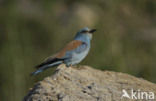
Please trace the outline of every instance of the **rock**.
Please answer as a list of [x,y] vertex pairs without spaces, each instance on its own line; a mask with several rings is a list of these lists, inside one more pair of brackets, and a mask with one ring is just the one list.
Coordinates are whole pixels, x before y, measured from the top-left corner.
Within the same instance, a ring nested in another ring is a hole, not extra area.
[[[125,92],[126,90],[130,97],[132,96],[130,95],[133,89],[135,93],[136,91],[138,95],[146,91],[147,93],[152,92],[156,94],[156,84],[150,82],[127,74],[114,72],[108,71],[102,71],[86,66],[74,67],[70,67],[68,68],[64,65],[60,65],[52,76],[48,77],[47,76],[44,80],[37,83],[32,90],[31,89],[26,97],[25,95],[24,101],[133,101],[132,98],[128,98],[124,97],[121,99],[122,93],[123,95],[123,89]],[[146,97],[145,95],[144,98],[138,101],[145,101]]]

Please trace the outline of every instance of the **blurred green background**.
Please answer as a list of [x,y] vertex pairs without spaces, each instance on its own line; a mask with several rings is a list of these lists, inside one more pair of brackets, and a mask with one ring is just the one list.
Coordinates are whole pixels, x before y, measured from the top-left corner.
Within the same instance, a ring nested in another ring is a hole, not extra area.
[[52,69],[46,71],[41,74],[34,77],[29,76],[30,73],[36,69],[32,68],[37,64],[38,64],[48,56],[56,52],[72,39],[78,30],[82,28],[87,26],[91,28],[95,28],[98,30],[94,35],[92,42],[92,47],[90,52],[86,59],[80,65],[87,65],[104,70],[109,70],[128,73],[133,75],[139,77],[143,78],[152,82],[156,82],[156,13],[156,0],[84,0],[66,0],[62,1],[56,0],[0,0],[0,101],[21,101],[26,94],[29,90],[37,81],[41,80],[45,77],[52,74]]

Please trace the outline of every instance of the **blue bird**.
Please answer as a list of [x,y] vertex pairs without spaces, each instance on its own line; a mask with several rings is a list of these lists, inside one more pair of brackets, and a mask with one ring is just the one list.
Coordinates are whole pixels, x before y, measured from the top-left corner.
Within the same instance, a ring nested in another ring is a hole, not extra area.
[[36,66],[37,70],[31,74],[34,75],[35,75],[49,68],[50,67],[58,66],[59,65],[63,63],[66,64],[67,67],[80,63],[87,55],[90,49],[90,46],[92,37],[92,33],[93,33],[97,30],[95,29],[90,29],[86,27],[77,32],[76,36],[75,36],[74,40],[67,44],[64,48],[54,55],[49,57],[42,63]]

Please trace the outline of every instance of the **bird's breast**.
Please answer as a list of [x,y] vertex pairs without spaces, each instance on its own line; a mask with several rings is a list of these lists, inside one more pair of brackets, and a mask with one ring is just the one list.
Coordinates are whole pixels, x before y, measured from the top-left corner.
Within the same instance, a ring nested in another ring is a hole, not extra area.
[[77,64],[81,62],[87,55],[90,49],[88,47],[86,50],[80,53],[73,53],[72,58],[71,60],[72,64]]

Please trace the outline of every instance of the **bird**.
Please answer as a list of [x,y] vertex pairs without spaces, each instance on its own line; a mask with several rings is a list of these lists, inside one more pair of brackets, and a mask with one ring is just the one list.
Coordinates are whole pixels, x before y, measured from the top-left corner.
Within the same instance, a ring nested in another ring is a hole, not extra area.
[[63,48],[55,54],[47,58],[40,64],[36,66],[35,66],[37,70],[36,71],[31,73],[31,75],[36,75],[51,67],[53,67],[57,66],[61,64],[65,64],[68,67],[75,65],[79,63],[86,57],[89,52],[91,46],[91,42],[93,34],[96,30],[97,29],[90,29],[87,27],[80,29],[76,34],[73,40],[70,42]]

